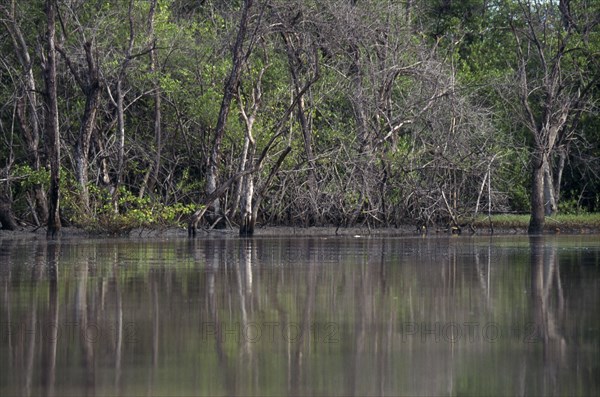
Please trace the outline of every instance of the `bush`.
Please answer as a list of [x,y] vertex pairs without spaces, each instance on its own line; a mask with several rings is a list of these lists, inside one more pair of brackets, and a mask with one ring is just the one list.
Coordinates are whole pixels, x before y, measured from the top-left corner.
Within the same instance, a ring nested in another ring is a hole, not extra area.
[[111,193],[106,189],[91,186],[90,193],[92,204],[92,213],[90,218],[81,217],[77,223],[92,232],[114,234],[118,235],[125,234],[136,228],[153,228],[184,227],[182,219],[196,211],[197,206],[193,204],[187,204],[177,203],[169,205],[154,201],[147,197],[140,198],[124,187],[120,187],[118,197],[116,210]]

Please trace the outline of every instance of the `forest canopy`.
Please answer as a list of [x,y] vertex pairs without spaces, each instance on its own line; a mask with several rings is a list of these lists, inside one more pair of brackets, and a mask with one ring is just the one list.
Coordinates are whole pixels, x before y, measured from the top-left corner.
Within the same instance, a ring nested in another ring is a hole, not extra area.
[[600,211],[600,27],[600,2],[569,0],[366,0],[222,0],[5,0],[0,6],[0,224],[9,230],[21,223],[47,227],[52,236],[63,224],[116,232],[138,226],[189,224],[191,234],[200,223],[207,227],[238,227],[243,235],[251,235],[256,225],[341,226],[457,225],[485,213],[531,213],[530,233],[542,231],[546,215]]

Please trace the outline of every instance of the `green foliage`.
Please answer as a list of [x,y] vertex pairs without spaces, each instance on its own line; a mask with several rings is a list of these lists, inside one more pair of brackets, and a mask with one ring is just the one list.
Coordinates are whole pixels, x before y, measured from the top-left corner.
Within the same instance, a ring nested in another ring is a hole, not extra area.
[[[266,157],[262,170],[254,175],[257,187],[265,180],[277,156],[288,144],[292,147],[263,202],[262,210],[286,213],[283,221],[311,217],[319,220],[347,216],[365,201],[375,220],[414,215],[424,208],[440,208],[440,189],[453,192],[455,211],[472,211],[483,176],[493,155],[492,190],[500,211],[528,212],[530,204],[530,146],[534,138],[521,118],[515,117],[520,103],[513,88],[519,47],[512,28],[526,29],[523,10],[516,1],[437,0],[353,2],[334,0],[330,2],[277,0],[263,9],[256,2],[247,32],[246,55],[237,97],[235,91],[220,149],[218,184],[238,171],[245,126],[239,110],[240,101],[249,108],[260,71],[268,65],[262,79],[262,97],[253,128],[257,157],[283,122],[283,132]],[[124,62],[130,34],[128,2],[83,1],[76,4],[57,2],[61,16],[61,45],[81,80],[86,81],[87,64],[82,44],[89,41],[103,81],[90,151],[90,209],[82,208],[81,195],[73,174],[73,153],[87,100],[62,56],[58,56],[59,109],[62,147],[61,204],[64,221],[106,231],[177,224],[192,211],[205,186],[205,177],[225,83],[232,69],[231,49],[237,34],[241,3],[159,0],[154,19],[154,37],[149,40],[149,1],[133,1],[133,45],[131,58]],[[595,21],[600,2],[570,3],[573,18],[580,22],[580,32],[573,32],[561,70],[569,84],[578,83],[594,100],[581,104],[582,114],[566,144],[571,150],[563,176],[563,203],[558,206],[562,214],[600,209],[600,158],[597,109],[599,65],[600,36]],[[9,15],[0,28],[4,61],[0,67],[0,157],[13,159],[10,187],[17,216],[29,217],[32,187],[48,188],[48,171],[32,171],[26,135],[18,117],[16,109],[28,109],[19,58],[9,34]],[[23,32],[32,60],[37,93],[43,91],[37,42],[45,26],[43,1],[15,2],[15,22]],[[317,191],[308,196],[306,143],[296,108],[287,120],[280,120],[294,97],[294,76],[301,86],[315,76],[313,61],[317,59],[319,78],[304,95],[303,106],[310,131]],[[125,115],[125,161],[117,203],[103,186],[116,184],[118,146],[114,104],[117,81],[123,84]],[[550,50],[566,37],[556,2],[521,2],[548,10],[545,42]],[[43,131],[44,117],[41,94],[36,99],[37,119],[40,123],[39,160],[44,169],[47,164]],[[542,59],[531,49],[526,64],[530,78],[538,78]],[[161,142],[155,135],[155,88],[161,96]],[[532,90],[532,111],[541,115],[542,90]],[[225,207],[235,202],[236,183],[226,194]],[[151,74],[149,46],[155,45],[156,64]],[[290,33],[291,59],[280,29]],[[161,148],[159,170],[153,168]],[[363,143],[373,152],[363,152]],[[111,181],[99,181],[108,174]]]
[[589,213],[585,208],[582,207],[577,199],[573,198],[572,199],[562,200],[558,203],[558,213],[566,215],[581,215]]
[[84,227],[91,231],[112,234],[125,234],[136,228],[150,228],[183,227],[184,218],[196,211],[197,206],[193,204],[176,203],[172,205],[167,205],[154,201],[147,197],[140,198],[124,187],[120,187],[116,206],[119,211],[115,211],[115,205],[113,197],[106,189],[92,188],[91,192],[94,198],[94,207],[92,219],[84,219],[80,221]]
[[33,168],[26,164],[19,163],[14,165],[11,170],[11,178],[14,182],[11,184],[12,188],[12,200],[13,198],[12,208],[15,214],[26,213],[30,210],[30,201],[31,203],[30,193],[35,187],[40,186],[45,190],[49,186],[50,176],[49,172],[43,168],[36,172]]
[[16,164],[12,169],[12,178],[18,181],[18,186],[23,190],[28,190],[32,189],[35,185],[41,185],[45,187],[49,186],[50,176],[49,171],[42,169],[37,171],[33,169],[33,168],[26,164]]

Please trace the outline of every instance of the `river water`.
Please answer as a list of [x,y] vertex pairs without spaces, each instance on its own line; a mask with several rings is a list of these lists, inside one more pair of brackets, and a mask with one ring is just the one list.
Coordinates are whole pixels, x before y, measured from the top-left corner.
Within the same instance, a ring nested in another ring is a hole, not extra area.
[[413,395],[599,395],[600,386],[600,236],[396,237],[342,237],[275,236],[244,239],[235,237],[217,238],[208,236],[190,240],[184,238],[110,239],[0,239],[0,395]]

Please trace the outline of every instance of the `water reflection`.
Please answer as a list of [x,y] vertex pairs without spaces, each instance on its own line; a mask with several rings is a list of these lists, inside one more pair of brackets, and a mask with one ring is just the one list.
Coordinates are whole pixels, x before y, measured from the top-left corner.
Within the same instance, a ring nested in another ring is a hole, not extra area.
[[541,340],[543,348],[543,373],[544,377],[542,393],[546,394],[557,389],[559,373],[566,366],[567,344],[562,332],[565,326],[564,321],[564,300],[556,244],[551,243],[547,244],[542,236],[530,237],[531,257],[531,287],[533,316],[536,333],[536,337]]
[[59,258],[60,244],[53,241],[48,244],[47,251],[47,259],[46,263],[48,275],[48,298],[47,311],[44,323],[44,328],[46,331],[46,335],[41,344],[42,346],[42,382],[43,390],[47,396],[54,396],[56,372],[56,361],[59,325],[58,284],[59,270]]
[[60,241],[0,239],[1,328],[0,336],[0,394],[5,395],[139,395],[243,395],[288,394],[367,395],[598,394],[599,321],[600,243],[596,237],[542,237],[401,239],[397,238],[241,238],[178,240],[66,240]]

